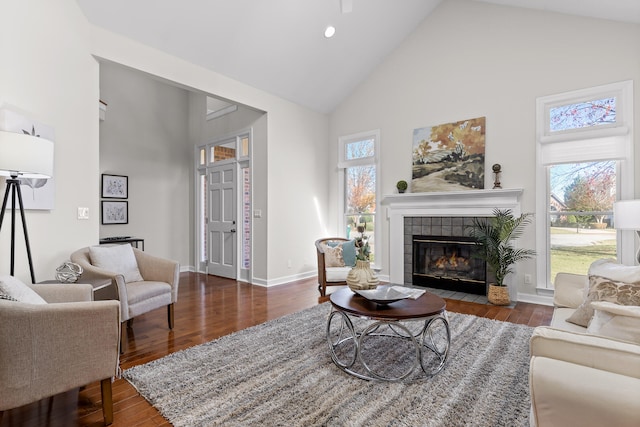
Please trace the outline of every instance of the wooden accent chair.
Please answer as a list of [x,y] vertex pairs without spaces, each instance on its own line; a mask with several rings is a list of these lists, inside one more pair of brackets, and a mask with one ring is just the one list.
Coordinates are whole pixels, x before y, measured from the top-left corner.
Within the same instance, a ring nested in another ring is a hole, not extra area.
[[169,330],[174,328],[174,304],[177,300],[179,280],[179,262],[153,256],[135,248],[132,248],[142,281],[129,281],[125,280],[126,273],[119,271],[110,271],[93,265],[90,253],[90,248],[86,247],[72,253],[70,257],[71,261],[80,265],[84,270],[81,278],[104,279],[111,279],[115,285],[115,292],[113,298],[119,299],[121,308],[121,352],[126,351],[127,339],[127,327],[132,327],[132,319],[137,316],[161,307],[167,306],[168,322]]
[[112,378],[117,375],[119,360],[119,305],[117,301],[93,301],[93,287],[88,284],[42,284],[29,286],[48,303],[36,304],[0,299],[0,420],[4,411],[18,407],[101,380],[102,404],[104,422],[107,426],[113,422]]
[[327,286],[346,286],[346,275],[350,269],[350,267],[344,267],[339,271],[330,271],[328,276],[326,266],[324,249],[323,249],[322,244],[327,244],[330,242],[346,242],[350,240],[339,237],[333,237],[329,238],[323,238],[315,241],[315,245],[317,252],[318,278],[318,289],[321,296],[326,296],[326,290]]

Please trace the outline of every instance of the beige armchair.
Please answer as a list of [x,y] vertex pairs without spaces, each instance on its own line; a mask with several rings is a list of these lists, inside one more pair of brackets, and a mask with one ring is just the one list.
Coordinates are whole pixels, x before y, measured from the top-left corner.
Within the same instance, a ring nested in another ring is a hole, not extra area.
[[119,304],[115,301],[92,301],[92,286],[85,284],[44,284],[30,286],[50,304],[31,304],[13,301],[0,300],[0,417],[3,411],[21,406],[97,381],[101,381],[103,415],[105,424],[111,424],[113,420],[112,379],[117,374],[119,359]]
[[[121,314],[121,352],[126,351],[127,335],[127,326],[131,326],[131,318],[161,307],[167,306],[169,328],[173,330],[174,322],[174,304],[177,300],[179,280],[179,264],[174,261],[153,256],[134,248],[133,250],[140,274],[144,280],[126,282],[122,272],[108,270],[94,266],[91,259],[90,251],[87,247],[70,254],[71,261],[80,265],[84,271],[80,279],[84,278],[88,279],[107,278],[112,280],[115,285],[113,298],[120,300]],[[127,320],[127,325],[123,324]]]
[[333,237],[331,238],[323,238],[315,241],[315,245],[317,253],[318,281],[318,289],[322,297],[326,296],[326,290],[327,286],[346,286],[346,277],[352,266],[329,267],[325,257],[325,252],[324,245],[331,243],[339,244],[350,241],[348,239],[337,237]]

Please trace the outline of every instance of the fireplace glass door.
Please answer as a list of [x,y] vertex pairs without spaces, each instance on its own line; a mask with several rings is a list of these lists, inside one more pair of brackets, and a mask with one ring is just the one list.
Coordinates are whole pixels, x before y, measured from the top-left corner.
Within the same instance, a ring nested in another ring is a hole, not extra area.
[[476,244],[470,237],[413,236],[413,284],[415,285],[483,295],[486,295],[486,263],[481,259],[473,255],[478,248]]

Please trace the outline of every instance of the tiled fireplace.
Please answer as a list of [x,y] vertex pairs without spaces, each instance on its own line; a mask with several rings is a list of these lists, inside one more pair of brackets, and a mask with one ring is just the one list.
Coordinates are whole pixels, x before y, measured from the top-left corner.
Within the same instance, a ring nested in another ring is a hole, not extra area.
[[404,283],[416,285],[482,295],[486,295],[486,264],[483,260],[473,256],[476,246],[473,240],[466,235],[465,228],[472,223],[474,217],[405,217],[404,236],[405,246]]
[[[485,283],[473,285],[473,290],[465,289],[469,283],[484,281],[482,277],[474,275],[466,278],[468,267],[453,267],[454,263],[478,262],[477,258],[472,261],[467,260],[469,254],[456,252],[449,243],[434,250],[442,252],[437,257],[435,253],[427,255],[414,252],[414,237],[450,242],[454,238],[460,237],[464,240],[466,226],[470,224],[474,217],[491,217],[495,208],[510,209],[517,215],[521,214],[520,199],[523,189],[495,189],[493,190],[474,190],[455,192],[397,194],[385,196],[384,202],[388,207],[390,252],[389,277],[391,283],[415,284],[420,286],[441,287],[432,285],[433,276],[437,276],[446,269],[450,276],[449,284],[460,284],[459,279],[465,280],[462,292],[484,293]],[[474,274],[478,273],[477,269],[487,271],[482,267],[473,265]],[[418,268],[427,271],[419,271],[417,276],[414,267],[417,262]],[[443,260],[437,260],[442,255]]]

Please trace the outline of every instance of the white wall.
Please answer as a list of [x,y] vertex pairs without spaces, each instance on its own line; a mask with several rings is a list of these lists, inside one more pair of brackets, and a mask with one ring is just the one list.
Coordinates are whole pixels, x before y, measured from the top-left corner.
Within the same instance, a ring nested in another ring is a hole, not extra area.
[[[339,136],[380,128],[382,150],[381,181],[383,194],[392,194],[399,179],[410,181],[412,132],[416,128],[486,115],[486,165],[501,163],[503,171],[501,181],[504,188],[524,188],[522,207],[525,212],[535,212],[535,101],[537,97],[624,80],[636,80],[635,105],[640,105],[640,48],[640,26],[494,5],[466,0],[449,0],[442,3],[404,43],[348,98],[330,115],[330,138],[332,145],[329,163],[331,201],[337,198],[336,147]],[[534,260],[519,264],[519,292],[535,293],[535,284],[525,287],[522,283],[522,274],[536,275]],[[525,247],[535,248],[535,229],[531,227],[520,243]],[[383,240],[389,242],[388,223],[382,210]],[[382,262],[382,275],[388,274],[389,259],[387,253]],[[486,172],[485,188],[491,188],[493,175]],[[329,216],[336,222],[338,215],[334,206]],[[636,113],[635,127],[640,130],[640,121]]]
[[[98,63],[90,56],[89,29],[85,18],[74,0],[24,0],[20,1],[2,0],[0,6],[0,48],[2,55],[0,70],[0,104],[18,108],[34,119],[55,128],[55,175],[56,183],[55,208],[51,211],[27,211],[26,216],[37,281],[54,278],[55,268],[66,259],[72,251],[98,241],[99,214],[98,121]],[[6,215],[0,235],[0,274],[9,274],[10,217]],[[16,276],[25,281],[30,281],[26,252],[20,224],[18,224],[16,263]],[[77,220],[77,207],[90,207],[90,220]]]
[[254,164],[254,173],[266,172],[267,179],[254,180],[254,209],[263,210],[263,218],[254,222],[254,259],[267,259],[265,277],[258,277],[254,271],[255,283],[269,285],[314,274],[316,270],[314,242],[319,229],[314,198],[318,198],[323,211],[328,204],[328,192],[326,176],[326,143],[328,136],[328,117],[228,78],[101,29],[94,27],[92,31],[92,51],[97,56],[178,83],[190,89],[228,99],[268,113],[267,136],[269,153],[255,154],[261,165]]
[[[329,204],[326,176],[326,142],[328,138],[328,117],[215,73],[89,25],[74,0],[25,0],[17,1],[1,0],[0,39],[4,59],[0,71],[0,101],[32,113],[34,118],[56,128],[56,208],[51,212],[27,212],[38,281],[52,278],[56,267],[75,249],[97,243],[99,236],[99,200],[100,182],[98,125],[99,67],[93,55],[181,84],[188,88],[233,100],[268,113],[268,123],[261,123],[267,132],[268,152],[262,153],[261,164],[254,167],[267,178],[254,182],[255,208],[263,210],[263,218],[254,224],[254,256],[265,260],[266,267],[257,281],[267,285],[315,273],[315,252],[312,241],[318,236],[317,215],[313,198],[318,197],[323,208]],[[8,272],[8,227],[3,227],[0,237],[0,272]],[[89,206],[91,218],[87,221],[76,220],[77,207]],[[23,262],[19,245],[18,277],[27,278],[26,255]]]
[[193,260],[190,256],[192,236],[190,232],[192,219],[193,149],[188,137],[188,92],[139,72],[106,61],[100,64],[100,98],[107,103],[106,121],[100,121],[100,172],[128,176],[129,192],[128,202],[129,218],[128,225],[100,225],[100,236],[133,236],[145,239],[145,250],[157,256],[177,260],[183,268],[193,266]]

